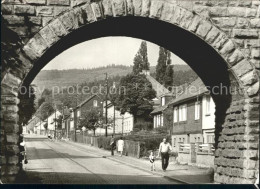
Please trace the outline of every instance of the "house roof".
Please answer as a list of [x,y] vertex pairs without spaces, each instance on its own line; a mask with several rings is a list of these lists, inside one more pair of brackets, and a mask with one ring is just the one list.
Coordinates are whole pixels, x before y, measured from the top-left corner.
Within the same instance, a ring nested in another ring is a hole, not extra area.
[[151,76],[150,75],[146,75],[146,78],[151,82],[152,86],[152,87],[156,92],[156,96],[159,97],[165,94],[171,92],[167,89],[155,79]]
[[174,105],[179,104],[183,102],[197,97],[207,92],[209,92],[208,91],[204,84],[200,78],[198,78],[193,82],[185,89],[179,95],[177,94],[176,98],[172,100],[169,104],[170,105]]
[[151,115],[154,114],[160,113],[166,109],[167,107],[167,105],[163,105],[165,106],[160,106],[156,108],[150,113]]
[[93,95],[91,96],[82,102],[74,108],[72,109],[74,110],[79,109],[77,108],[81,107],[95,97],[97,97],[101,99],[98,95]]

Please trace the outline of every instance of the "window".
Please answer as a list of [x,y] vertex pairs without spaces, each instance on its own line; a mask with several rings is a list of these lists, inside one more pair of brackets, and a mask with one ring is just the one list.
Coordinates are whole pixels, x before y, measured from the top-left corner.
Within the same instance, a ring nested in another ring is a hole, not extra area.
[[93,106],[96,107],[97,107],[97,103],[98,105],[97,100],[94,100],[93,102]]
[[178,122],[178,108],[176,106],[174,109],[174,123]]
[[164,106],[165,104],[165,97],[161,97],[161,105]]
[[206,115],[210,115],[210,96],[206,96]]
[[77,112],[77,117],[80,117],[81,113],[79,109]]
[[176,138],[174,138],[174,146],[176,146]]
[[201,119],[200,118],[200,104],[201,103],[197,102],[195,104],[195,120]]
[[183,105],[179,107],[179,121],[186,121],[187,119],[187,105]]
[[198,137],[198,142],[200,142],[200,137]]
[[74,112],[71,112],[71,118],[74,118]]
[[214,134],[209,134],[211,135],[207,135],[207,143],[214,143],[215,142],[215,138]]
[[161,116],[161,126],[163,126],[163,113]]

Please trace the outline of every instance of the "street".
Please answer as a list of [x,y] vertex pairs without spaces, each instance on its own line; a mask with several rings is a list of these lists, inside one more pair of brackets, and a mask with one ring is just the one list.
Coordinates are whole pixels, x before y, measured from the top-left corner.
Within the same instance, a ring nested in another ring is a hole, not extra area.
[[67,144],[63,142],[58,142],[50,141],[46,140],[30,140],[26,142],[27,154],[29,163],[24,166],[26,177],[22,182],[25,183],[54,184],[178,184],[178,183],[160,176],[128,166],[122,163],[116,162],[101,155],[94,154],[73,146]]

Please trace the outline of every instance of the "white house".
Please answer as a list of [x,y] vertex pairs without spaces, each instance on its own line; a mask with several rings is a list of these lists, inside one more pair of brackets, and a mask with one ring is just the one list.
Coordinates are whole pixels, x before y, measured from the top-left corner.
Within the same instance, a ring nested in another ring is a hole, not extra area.
[[[54,123],[55,118],[57,118],[61,115],[62,115],[57,109],[55,113],[54,111],[47,119],[47,123],[48,125],[47,129],[50,131],[54,131],[55,129],[55,121]],[[57,122],[56,125],[57,127]]]
[[204,95],[202,99],[202,129],[203,133],[204,143],[214,143],[215,141],[215,132],[214,134],[215,128],[215,104],[211,96],[209,95]]
[[[108,100],[107,109],[107,113],[108,119],[112,128],[113,128],[115,121],[115,133],[128,133],[132,131],[133,129],[134,123],[134,119],[133,115],[127,112],[123,114],[121,114],[121,112],[115,109],[115,108],[111,102],[109,101]],[[104,110],[103,111],[105,117],[106,108],[106,104],[104,101],[104,107],[103,105]]]

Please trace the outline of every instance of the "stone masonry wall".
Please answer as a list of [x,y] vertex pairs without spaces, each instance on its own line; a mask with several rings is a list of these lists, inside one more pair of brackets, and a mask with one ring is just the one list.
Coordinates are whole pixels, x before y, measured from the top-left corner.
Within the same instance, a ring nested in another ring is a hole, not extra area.
[[[3,74],[1,86],[1,180],[5,182],[15,182],[15,178],[21,167],[21,160],[19,154],[19,146],[21,129],[18,125],[17,105],[19,101],[17,92],[28,72],[49,47],[58,41],[64,36],[80,27],[105,18],[133,15],[163,20],[176,25],[189,31],[211,45],[227,63],[230,74],[235,76],[230,79],[239,85],[244,93],[240,97],[232,96],[231,105],[223,104],[230,108],[223,114],[224,120],[223,124],[219,122],[221,116],[216,115],[218,135],[217,148],[215,154],[215,183],[255,183],[259,162],[259,148],[258,144],[259,124],[259,94],[260,30],[260,0],[238,0],[234,1],[224,0],[203,0],[199,1],[171,0],[56,0],[4,0],[2,6],[2,14],[7,28],[15,32],[20,38],[21,45],[15,46],[12,50],[17,53],[7,61],[5,70],[1,70]],[[221,101],[217,103],[217,109],[222,107]]]

